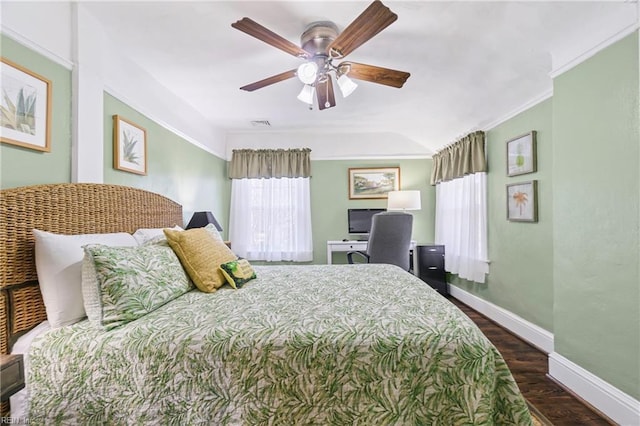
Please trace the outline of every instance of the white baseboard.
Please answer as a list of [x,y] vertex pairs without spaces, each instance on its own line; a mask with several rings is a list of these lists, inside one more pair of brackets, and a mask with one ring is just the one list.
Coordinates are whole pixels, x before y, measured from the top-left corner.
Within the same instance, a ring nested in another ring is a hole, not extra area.
[[554,337],[552,333],[518,316],[507,310],[489,302],[455,286],[448,285],[450,295],[464,303],[502,326],[537,348],[548,354],[554,352]]
[[549,375],[572,392],[615,422],[623,426],[640,426],[640,401],[625,393],[554,351],[554,338],[553,334],[496,305],[482,299],[455,286],[448,285],[450,295],[464,303],[512,332],[539,349],[549,354]]
[[640,426],[640,401],[630,396],[559,354],[554,352],[549,355],[549,375],[598,410],[620,425],[627,426]]

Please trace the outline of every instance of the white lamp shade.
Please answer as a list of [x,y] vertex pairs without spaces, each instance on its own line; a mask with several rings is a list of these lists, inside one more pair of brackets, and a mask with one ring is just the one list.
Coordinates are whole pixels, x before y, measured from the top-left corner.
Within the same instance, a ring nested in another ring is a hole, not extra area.
[[406,190],[404,191],[392,191],[388,192],[388,201],[387,210],[421,210],[421,198],[419,190]]
[[357,88],[357,84],[352,80],[345,74],[343,74],[338,78],[337,82],[343,96],[345,98],[351,94]]
[[314,62],[305,62],[299,66],[297,71],[297,75],[300,81],[308,85],[314,83],[316,79],[317,75],[318,65]]
[[315,91],[315,87],[308,85],[304,85],[301,91],[297,97],[297,99],[305,103],[310,105],[313,104],[313,100]]

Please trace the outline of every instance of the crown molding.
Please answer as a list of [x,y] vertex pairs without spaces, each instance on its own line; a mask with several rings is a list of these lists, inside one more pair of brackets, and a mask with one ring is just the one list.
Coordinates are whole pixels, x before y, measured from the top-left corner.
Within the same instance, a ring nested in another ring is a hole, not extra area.
[[74,62],[63,57],[40,45],[36,43],[24,36],[6,27],[2,27],[0,33],[10,38],[18,43],[43,56],[59,65],[60,65],[69,70],[73,70],[74,66]]
[[430,159],[433,157],[430,155],[423,155],[421,154],[417,155],[395,154],[376,155],[344,156],[324,156],[314,157],[312,153],[312,160],[317,161],[345,160],[354,161],[381,160],[405,160],[426,159]]
[[169,131],[184,139],[188,142],[221,159],[226,160],[225,156],[215,151],[210,147],[205,145],[181,131],[172,126],[165,121],[151,114],[143,107],[136,103],[128,97],[120,93],[111,87],[104,85],[104,91],[121,101],[153,121],[157,124]]
[[486,132],[491,130],[501,124],[507,121],[521,113],[526,111],[538,104],[552,97],[553,95],[553,89],[551,88],[530,100],[524,104],[501,117],[495,120],[484,126],[482,126],[482,130]]
[[556,67],[555,65],[549,75],[552,79],[564,73],[588,59],[604,49],[621,40],[634,32],[640,28],[640,22],[635,22],[617,33],[592,47],[587,49],[573,58]]

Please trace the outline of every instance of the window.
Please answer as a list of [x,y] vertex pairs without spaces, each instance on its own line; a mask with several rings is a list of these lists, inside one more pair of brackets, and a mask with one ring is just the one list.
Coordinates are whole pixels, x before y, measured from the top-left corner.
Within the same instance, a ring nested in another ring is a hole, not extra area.
[[249,260],[282,261],[311,261],[313,257],[310,199],[310,185],[309,178],[286,178],[253,179],[232,179],[230,229],[229,234],[235,253]]
[[481,283],[485,283],[485,276],[488,272],[487,245],[486,173],[480,172],[438,183],[436,187],[436,218],[435,243],[445,245],[445,267],[447,271],[458,274],[462,278]]

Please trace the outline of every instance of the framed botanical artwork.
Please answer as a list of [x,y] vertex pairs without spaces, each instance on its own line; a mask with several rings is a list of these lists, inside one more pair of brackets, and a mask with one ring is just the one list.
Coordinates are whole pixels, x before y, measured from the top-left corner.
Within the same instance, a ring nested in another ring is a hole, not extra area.
[[507,218],[509,221],[524,222],[538,222],[537,203],[537,180],[531,180],[533,181],[510,184],[506,185],[507,199]]
[[383,167],[379,168],[348,168],[349,186],[349,199],[370,199],[387,198],[388,191],[395,191],[400,190],[400,167]]
[[45,152],[50,152],[52,84],[50,80],[4,58],[0,58],[0,142],[10,144]]
[[507,176],[513,176],[535,172],[537,168],[536,141],[536,131],[532,131],[528,133],[507,141]]
[[134,123],[118,115],[113,115],[114,127],[114,168],[125,171],[142,175],[146,175],[147,171],[147,162],[146,153],[147,151],[146,130]]

